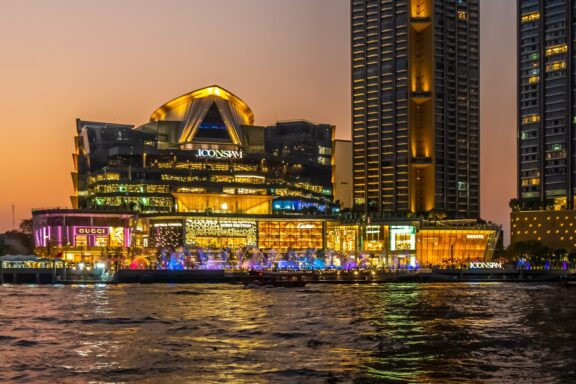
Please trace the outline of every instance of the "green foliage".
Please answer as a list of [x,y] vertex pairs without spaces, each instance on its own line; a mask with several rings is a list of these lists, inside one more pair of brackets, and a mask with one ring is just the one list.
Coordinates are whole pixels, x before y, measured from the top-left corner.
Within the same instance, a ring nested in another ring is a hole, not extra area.
[[512,210],[513,211],[520,211],[522,206],[520,199],[514,198],[509,201],[509,206]]
[[547,199],[544,201],[537,199],[520,199],[514,198],[509,201],[509,206],[514,212],[519,211],[544,210],[554,210],[554,199]]
[[20,224],[19,226],[20,232],[27,234],[32,234],[33,232],[33,220],[31,219],[23,219]]
[[513,243],[508,247],[507,254],[507,259],[511,261],[517,260],[521,258],[526,258],[532,263],[544,263],[549,257],[552,252],[552,249],[544,245],[542,242],[534,240],[527,241],[522,241]]

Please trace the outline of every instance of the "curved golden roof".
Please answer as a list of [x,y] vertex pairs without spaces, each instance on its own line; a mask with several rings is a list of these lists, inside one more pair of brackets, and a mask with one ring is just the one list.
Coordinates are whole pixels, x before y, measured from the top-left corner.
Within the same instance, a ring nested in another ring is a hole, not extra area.
[[241,124],[246,125],[253,125],[254,121],[254,114],[245,102],[230,92],[216,85],[202,88],[186,94],[169,101],[158,108],[153,112],[150,118],[151,121],[173,120],[176,116],[181,117],[177,120],[185,120],[184,115],[189,106],[196,100],[210,97],[216,99],[216,98],[224,100],[232,104],[238,112],[238,117],[242,119]]

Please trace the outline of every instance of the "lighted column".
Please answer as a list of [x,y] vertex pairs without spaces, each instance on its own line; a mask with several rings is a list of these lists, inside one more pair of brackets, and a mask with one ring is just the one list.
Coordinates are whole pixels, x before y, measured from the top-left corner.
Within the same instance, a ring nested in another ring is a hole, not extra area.
[[434,96],[433,91],[434,45],[433,6],[432,0],[411,0],[409,38],[409,66],[410,88],[409,119],[410,151],[410,179],[409,188],[410,210],[416,213],[426,212],[434,209],[434,160],[433,156],[434,140]]

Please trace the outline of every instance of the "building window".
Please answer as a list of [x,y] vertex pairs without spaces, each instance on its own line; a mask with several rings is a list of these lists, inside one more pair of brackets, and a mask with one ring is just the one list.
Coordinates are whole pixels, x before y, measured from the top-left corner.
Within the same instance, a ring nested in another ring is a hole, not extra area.
[[550,72],[562,70],[566,68],[566,62],[564,61],[557,61],[559,62],[554,62],[546,65],[546,72]]
[[565,53],[569,50],[568,49],[566,44],[559,44],[561,45],[557,45],[546,48],[546,56],[556,55],[557,54]]
[[527,13],[529,14],[522,15],[521,19],[522,23],[524,23],[536,21],[540,19],[540,14],[537,10],[537,12]]
[[541,121],[540,115],[536,114],[531,114],[533,115],[527,115],[522,117],[522,124],[527,124],[539,122]]
[[528,186],[539,185],[540,183],[540,179],[538,178],[531,178],[527,179],[522,179],[522,186]]

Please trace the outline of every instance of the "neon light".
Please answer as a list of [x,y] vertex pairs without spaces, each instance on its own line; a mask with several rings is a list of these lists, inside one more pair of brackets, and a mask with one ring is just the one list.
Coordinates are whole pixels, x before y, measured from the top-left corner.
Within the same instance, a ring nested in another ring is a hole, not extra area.
[[241,150],[228,150],[198,149],[196,155],[199,157],[213,158],[220,159],[232,158],[236,159],[236,158],[240,159],[243,158],[243,154]]
[[75,229],[75,234],[78,235],[108,235],[109,233],[109,228],[107,227],[79,227]]
[[501,269],[502,267],[502,263],[498,262],[470,262],[469,268],[472,269]]
[[369,234],[380,234],[380,226],[366,226],[366,233]]

